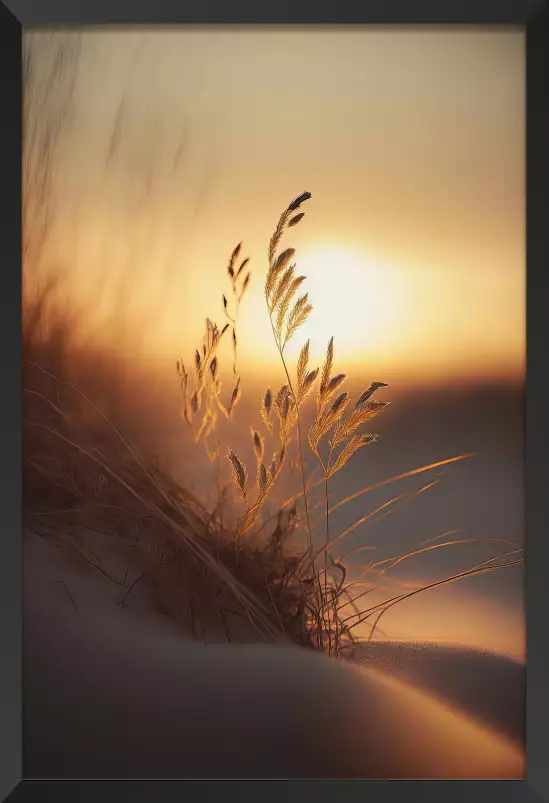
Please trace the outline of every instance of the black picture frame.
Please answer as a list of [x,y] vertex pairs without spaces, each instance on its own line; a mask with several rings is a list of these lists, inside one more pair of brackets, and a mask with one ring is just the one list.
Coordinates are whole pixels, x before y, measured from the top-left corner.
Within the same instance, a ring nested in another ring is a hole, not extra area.
[[[0,196],[2,200],[0,266],[0,375],[4,386],[0,398],[0,459],[3,474],[0,484],[1,537],[0,628],[2,646],[0,696],[0,800],[19,801],[132,801],[219,800],[226,794],[239,800],[294,800],[311,797],[318,803],[335,797],[345,803],[370,797],[378,801],[480,801],[488,797],[501,802],[549,800],[548,750],[543,747],[549,712],[549,645],[546,636],[546,574],[549,563],[545,522],[545,470],[549,452],[548,425],[549,395],[546,388],[544,346],[548,332],[546,303],[549,262],[549,164],[546,151],[549,143],[549,0],[385,0],[353,4],[350,0],[303,2],[272,2],[201,0],[193,4],[167,0],[0,0],[0,33],[1,163]],[[527,767],[525,781],[301,781],[277,780],[253,781],[25,781],[22,777],[21,434],[21,32],[24,27],[74,25],[96,25],[108,23],[299,24],[410,24],[513,25],[526,27],[527,61],[527,367],[525,419],[526,446],[525,463],[527,648]]]

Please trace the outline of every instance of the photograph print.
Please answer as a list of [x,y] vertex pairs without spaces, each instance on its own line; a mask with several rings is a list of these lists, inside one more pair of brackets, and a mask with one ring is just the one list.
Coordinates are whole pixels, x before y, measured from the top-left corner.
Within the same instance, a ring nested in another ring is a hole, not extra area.
[[438,26],[183,26],[25,29],[23,36],[23,239],[22,243],[24,778],[212,778],[522,779],[525,765],[525,646],[523,488],[525,346],[525,35],[521,29]]

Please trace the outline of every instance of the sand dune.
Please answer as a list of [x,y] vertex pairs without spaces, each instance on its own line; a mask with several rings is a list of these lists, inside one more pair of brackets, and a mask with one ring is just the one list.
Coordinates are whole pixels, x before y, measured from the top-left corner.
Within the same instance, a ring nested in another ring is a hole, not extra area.
[[518,745],[524,745],[525,735],[525,692],[526,674],[524,665],[507,657],[466,648],[432,644],[394,643],[384,643],[376,642],[361,648],[358,660],[362,666],[374,668],[402,679],[420,688],[427,689],[434,696],[460,709],[504,735]]
[[[433,686],[439,698],[400,679],[398,671],[378,664],[375,670],[332,660],[300,648],[263,645],[202,645],[187,639],[152,609],[117,607],[96,575],[76,576],[58,568],[40,544],[27,538],[25,568],[25,735],[24,756],[26,777],[142,777],[477,778],[516,778],[524,776],[524,751],[495,729],[496,716],[488,717],[481,707],[471,716],[473,704],[459,708],[455,677],[445,695],[453,704],[441,703],[444,672]],[[504,688],[501,697],[492,701],[495,709],[506,705]]]

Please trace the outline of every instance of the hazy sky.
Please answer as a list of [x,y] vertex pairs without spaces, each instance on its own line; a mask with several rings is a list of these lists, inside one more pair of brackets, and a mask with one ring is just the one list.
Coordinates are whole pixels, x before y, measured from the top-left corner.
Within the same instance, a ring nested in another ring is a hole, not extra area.
[[[240,332],[242,369],[263,370],[276,358],[262,297],[267,241],[281,211],[295,195],[306,189],[312,193],[304,220],[286,243],[298,248],[298,266],[309,276],[306,286],[315,309],[294,350],[309,336],[318,355],[333,333],[340,367],[353,363],[384,371],[383,378],[414,376],[443,381],[461,376],[510,377],[522,374],[525,348],[525,199],[524,36],[522,31],[455,28],[270,28],[257,27],[100,30],[82,32],[71,118],[60,140],[54,175],[59,214],[48,252],[49,263],[68,268],[80,293],[92,292],[94,311],[101,317],[116,308],[119,318],[143,334],[137,315],[147,316],[146,341],[150,353],[190,356],[198,343],[206,314],[222,323],[221,294],[229,290],[225,268],[229,252],[242,239],[254,274],[243,306]],[[57,34],[32,34],[41,64],[53,53]]]

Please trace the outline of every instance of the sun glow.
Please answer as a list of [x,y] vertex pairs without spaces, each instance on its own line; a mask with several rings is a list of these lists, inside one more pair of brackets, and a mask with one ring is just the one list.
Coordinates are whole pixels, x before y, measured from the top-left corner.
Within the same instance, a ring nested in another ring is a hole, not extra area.
[[[299,292],[306,292],[313,309],[307,321],[287,345],[284,354],[292,359],[296,357],[306,339],[311,339],[311,354],[324,355],[329,339],[333,336],[339,365],[342,369],[363,363],[366,359],[370,363],[394,359],[399,337],[402,333],[402,322],[406,317],[397,272],[364,252],[331,245],[319,246],[306,250],[298,250],[296,257],[296,275],[305,275],[306,279]],[[265,307],[262,282],[255,284],[241,316],[242,353],[243,361],[254,365],[256,371],[278,361]]]
[[303,334],[311,339],[311,345],[322,352],[328,339],[333,335],[342,359],[353,362],[364,356],[364,351],[378,350],[385,351],[394,331],[398,317],[399,301],[398,287],[390,268],[371,258],[366,253],[344,249],[334,245],[318,247],[299,256],[297,263],[298,273],[307,276],[305,286],[314,310],[303,328]]

